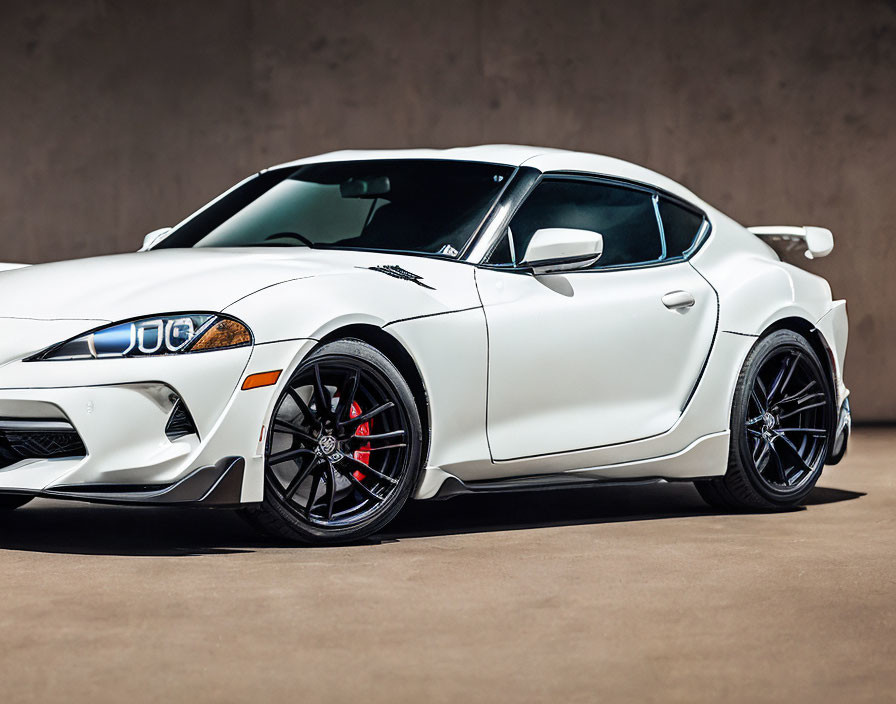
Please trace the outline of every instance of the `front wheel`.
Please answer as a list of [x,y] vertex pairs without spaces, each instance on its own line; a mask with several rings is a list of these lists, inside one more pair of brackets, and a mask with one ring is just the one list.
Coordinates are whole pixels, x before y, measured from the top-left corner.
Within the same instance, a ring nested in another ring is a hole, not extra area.
[[833,390],[818,356],[803,337],[791,331],[779,330],[760,340],[749,354],[738,379],[731,416],[731,434],[728,469],[724,477],[694,483],[702,497],[714,507],[744,510],[783,510],[801,504],[820,477],[832,438]]
[[243,510],[250,522],[277,536],[317,544],[355,541],[379,530],[395,517],[410,495],[419,472],[422,450],[422,426],[412,392],[395,366],[381,352],[361,341],[346,339],[324,345],[309,356],[287,383],[276,404],[268,428],[265,461],[265,486],[263,503]]

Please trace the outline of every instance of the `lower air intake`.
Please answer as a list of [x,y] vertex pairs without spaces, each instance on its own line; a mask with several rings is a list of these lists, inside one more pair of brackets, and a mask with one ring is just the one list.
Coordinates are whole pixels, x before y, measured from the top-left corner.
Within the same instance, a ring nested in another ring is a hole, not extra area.
[[178,399],[175,404],[167,423],[165,433],[169,440],[173,441],[191,434],[198,434],[193,420],[185,404],[182,399]]
[[79,435],[72,425],[66,421],[52,420],[44,421],[40,420],[0,419],[0,466],[8,466],[25,459],[78,458],[86,456],[86,449]]
[[86,451],[80,437],[76,431],[70,432],[30,432],[6,433],[6,439],[12,449],[24,457],[48,458],[84,456]]

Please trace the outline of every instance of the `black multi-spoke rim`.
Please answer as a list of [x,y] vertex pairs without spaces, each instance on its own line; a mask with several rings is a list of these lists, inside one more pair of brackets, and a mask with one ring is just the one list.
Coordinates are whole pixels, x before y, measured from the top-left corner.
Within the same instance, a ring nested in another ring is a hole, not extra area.
[[276,406],[268,435],[266,458],[266,481],[278,501],[307,523],[326,528],[339,528],[359,524],[382,509],[396,492],[407,466],[409,426],[405,411],[392,387],[376,369],[352,358],[328,357],[304,367],[291,379]]
[[759,478],[773,492],[790,493],[804,487],[823,466],[829,436],[830,406],[822,374],[816,363],[800,348],[783,347],[778,349],[763,362],[754,380],[748,402],[745,429],[747,444]]

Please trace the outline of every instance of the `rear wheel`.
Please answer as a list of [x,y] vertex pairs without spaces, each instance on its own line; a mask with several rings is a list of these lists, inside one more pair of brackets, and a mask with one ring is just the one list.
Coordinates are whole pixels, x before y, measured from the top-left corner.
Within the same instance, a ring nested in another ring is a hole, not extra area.
[[290,379],[277,402],[267,433],[264,500],[260,505],[244,509],[250,522],[279,537],[315,543],[356,541],[384,527],[401,509],[414,487],[421,461],[422,433],[419,415],[410,389],[394,365],[378,350],[358,340],[342,340],[327,344],[312,354]]
[[0,511],[8,511],[16,509],[26,504],[31,501],[33,497],[25,495],[20,495],[9,494],[5,495],[0,495]]
[[813,488],[822,471],[832,435],[833,394],[830,383],[818,357],[805,338],[791,331],[779,330],[760,340],[748,356],[738,380],[731,417],[731,434],[728,471],[724,477],[694,483],[704,500],[715,507],[745,510],[781,510],[799,505]]

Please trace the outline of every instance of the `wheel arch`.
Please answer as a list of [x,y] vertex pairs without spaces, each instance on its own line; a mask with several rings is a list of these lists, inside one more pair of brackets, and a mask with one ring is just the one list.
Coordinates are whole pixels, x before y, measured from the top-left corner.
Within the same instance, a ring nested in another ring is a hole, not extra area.
[[804,337],[819,357],[827,378],[832,385],[832,389],[836,389],[836,376],[834,370],[833,351],[821,332],[807,319],[795,316],[790,316],[774,321],[763,330],[758,339],[764,338],[778,330],[788,330],[799,334]]
[[426,466],[430,448],[431,427],[428,395],[423,378],[413,357],[400,341],[388,332],[375,325],[363,323],[354,323],[336,328],[323,336],[309,354],[321,346],[339,339],[357,339],[375,348],[389,359],[396,367],[408,384],[412,392],[421,422],[423,433],[423,449],[422,466]]

